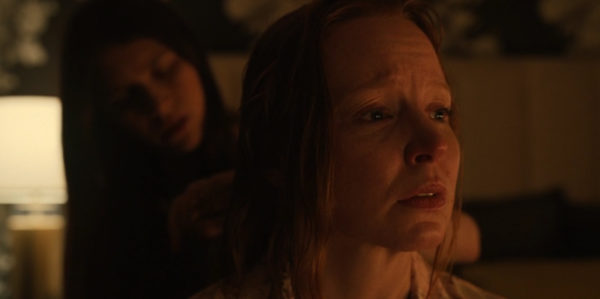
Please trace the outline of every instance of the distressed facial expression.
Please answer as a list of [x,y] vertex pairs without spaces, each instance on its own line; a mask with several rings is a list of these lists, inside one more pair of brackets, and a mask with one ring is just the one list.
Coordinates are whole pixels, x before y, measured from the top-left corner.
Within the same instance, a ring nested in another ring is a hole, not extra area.
[[152,39],[143,38],[122,44],[110,46],[102,57],[102,66],[108,90],[107,102],[109,109],[115,116],[118,122],[125,128],[145,142],[156,147],[182,152],[189,152],[198,147],[202,140],[202,131],[205,115],[205,99],[203,86],[196,68],[189,62],[179,56],[175,52],[164,45]]
[[456,135],[450,123],[452,98],[435,50],[427,37],[416,25],[399,13],[386,13],[355,18],[332,26],[325,37],[323,45],[323,63],[334,112],[333,139],[334,171],[334,234],[341,234],[358,242],[387,247],[394,250],[415,250],[433,248],[442,241],[452,215],[459,163],[460,151]]

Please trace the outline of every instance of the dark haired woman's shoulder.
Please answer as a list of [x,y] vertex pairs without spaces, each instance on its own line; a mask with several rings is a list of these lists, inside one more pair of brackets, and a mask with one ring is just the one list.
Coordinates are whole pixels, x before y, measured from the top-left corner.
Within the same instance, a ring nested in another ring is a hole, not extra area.
[[196,294],[189,299],[259,299],[265,299],[269,298],[270,290],[269,286],[266,284],[251,286],[245,286],[242,290],[238,290],[224,283],[219,283],[212,285]]
[[224,299],[226,298],[223,291],[223,283],[216,283],[197,293],[191,297],[189,298],[192,299]]

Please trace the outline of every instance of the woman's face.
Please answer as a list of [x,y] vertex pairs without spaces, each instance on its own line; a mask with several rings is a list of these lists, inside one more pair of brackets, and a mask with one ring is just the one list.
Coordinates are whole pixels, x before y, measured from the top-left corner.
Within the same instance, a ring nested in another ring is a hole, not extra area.
[[110,111],[114,113],[119,123],[142,140],[154,146],[181,152],[189,152],[198,147],[202,140],[202,131],[205,114],[205,100],[203,86],[196,68],[189,62],[181,58],[173,51],[155,40],[144,38],[121,44],[110,46],[102,57],[102,65],[108,89],[108,106]]
[[460,150],[456,135],[450,124],[451,95],[435,52],[427,37],[411,22],[398,13],[357,18],[333,26],[324,41],[323,62],[334,111],[333,149],[335,174],[334,179],[334,234],[352,239],[359,243],[382,246],[395,250],[415,250],[436,247],[442,240],[452,214],[459,162]]

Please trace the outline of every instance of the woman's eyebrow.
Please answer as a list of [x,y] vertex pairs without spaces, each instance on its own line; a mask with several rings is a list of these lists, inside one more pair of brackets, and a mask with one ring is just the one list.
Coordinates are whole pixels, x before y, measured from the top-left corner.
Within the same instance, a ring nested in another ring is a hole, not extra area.
[[345,86],[341,86],[337,87],[338,91],[334,93],[336,93],[338,98],[344,100],[355,98],[357,94],[367,93],[378,89],[384,86],[389,83],[389,79],[396,77],[400,77],[398,70],[389,69],[382,71],[376,72],[371,75],[366,75],[365,78],[355,85],[353,84],[348,84]]
[[370,95],[362,98],[359,98],[348,96],[344,99],[334,104],[334,111],[337,113],[346,114],[350,114],[356,112],[361,109],[369,106],[374,104],[381,100],[381,95]]
[[402,67],[395,66],[394,67],[390,67],[383,70],[377,71],[370,75],[364,80],[354,88],[348,91],[350,92],[354,92],[363,90],[367,90],[379,87],[392,80],[398,78],[402,79],[404,76]]
[[444,101],[448,100],[452,102],[453,98],[452,97],[452,92],[448,83],[444,82],[436,81],[431,81],[433,82],[428,82],[425,86],[424,96],[437,100]]
[[438,99],[452,99],[452,94],[450,88],[446,82],[438,81],[431,80],[426,82],[420,87],[424,95],[430,97]]

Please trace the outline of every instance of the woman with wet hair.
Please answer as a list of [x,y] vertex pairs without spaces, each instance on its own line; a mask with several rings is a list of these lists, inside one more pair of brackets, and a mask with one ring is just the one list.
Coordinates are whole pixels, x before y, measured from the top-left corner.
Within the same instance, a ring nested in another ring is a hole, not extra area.
[[[234,182],[233,211],[229,224],[236,275],[197,294],[196,298],[498,298],[446,273],[460,213],[460,198],[457,186],[460,162],[460,150],[453,111],[455,104],[439,61],[440,35],[433,12],[420,1],[402,1],[332,0],[313,2],[294,11],[277,21],[259,39],[250,57],[244,79],[239,142],[240,159]],[[428,266],[418,252],[432,249],[436,251],[432,267]]]
[[[192,32],[177,14],[165,3],[158,1],[129,0],[125,1],[87,1],[79,5],[68,25],[63,48],[61,78],[61,98],[63,105],[63,146],[68,190],[65,277],[65,298],[181,298],[189,295],[222,274],[219,232],[212,231],[205,237],[187,236],[181,231],[176,246],[172,246],[167,228],[168,216],[172,201],[192,182],[232,167],[232,136],[226,113],[201,46]],[[196,215],[208,221],[221,216],[216,209],[208,209],[206,215]]]

